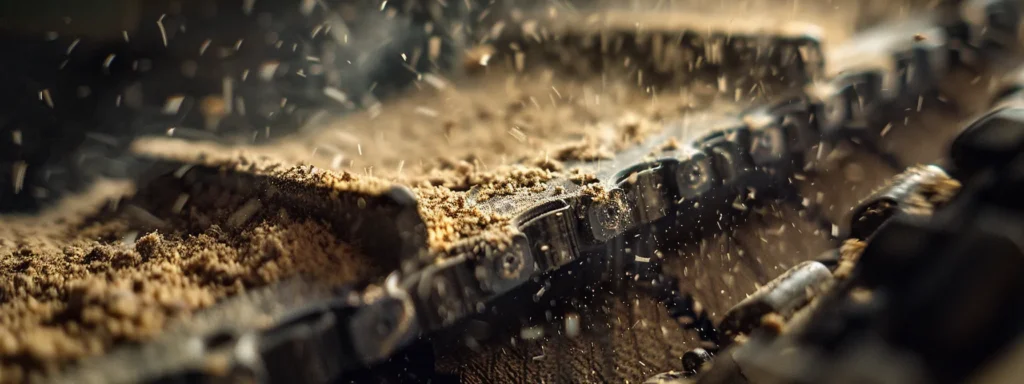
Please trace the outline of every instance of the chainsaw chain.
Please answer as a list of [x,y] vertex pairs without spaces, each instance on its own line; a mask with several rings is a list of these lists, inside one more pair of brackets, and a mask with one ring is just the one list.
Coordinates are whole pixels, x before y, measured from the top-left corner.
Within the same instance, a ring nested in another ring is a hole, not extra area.
[[[764,65],[763,57],[749,53],[785,46],[789,54],[768,55],[781,68],[798,61],[801,72],[800,89],[777,100],[716,121],[714,132],[692,141],[686,134],[688,121],[667,122],[661,133],[607,161],[571,163],[568,168],[597,177],[585,185],[568,178],[551,180],[527,196],[476,199],[471,191],[468,198],[481,210],[514,216],[509,225],[459,242],[443,251],[428,251],[426,225],[418,213],[416,197],[401,185],[377,194],[330,190],[329,183],[294,185],[275,174],[222,169],[216,166],[178,164],[177,179],[185,186],[208,182],[292,206],[330,221],[342,239],[361,244],[382,260],[394,260],[394,272],[382,283],[337,292],[294,281],[246,295],[198,317],[196,325],[137,348],[83,364],[57,381],[92,382],[178,382],[208,380],[323,383],[335,381],[349,370],[382,362],[418,337],[447,328],[481,312],[495,298],[571,264],[588,263],[605,266],[607,275],[632,274],[658,288],[656,295],[683,324],[696,329],[712,354],[721,340],[706,314],[694,308],[694,299],[679,294],[676,282],[658,273],[658,261],[642,262],[613,251],[608,242],[650,227],[696,237],[725,229],[724,221],[740,221],[752,207],[782,200],[815,215],[816,207],[804,204],[793,179],[815,162],[817,147],[851,142],[884,158],[894,167],[903,167],[877,144],[883,128],[932,95],[959,57],[998,57],[992,47],[1006,42],[999,33],[1016,33],[1016,25],[1005,25],[998,1],[973,1],[945,5],[913,20],[875,27],[823,56],[826,60],[808,59],[807,50],[820,52],[820,43],[802,33],[796,50],[789,37],[759,36],[732,40],[730,31],[693,28],[673,32],[689,38],[675,42],[690,47],[702,61],[711,50],[730,58],[727,67]],[[228,307],[254,301],[275,303],[272,326],[201,320],[231,315]],[[320,188],[339,197],[323,201],[290,201],[289,188]],[[825,235],[837,237],[836,227],[822,220]],[[330,172],[306,166],[302,172],[326,174]],[[112,368],[125,366],[125,359],[132,359],[131,369]],[[671,139],[688,144],[666,146]],[[600,196],[586,191],[605,190]],[[497,239],[492,233],[508,234]]]
[[[719,327],[730,348],[716,357],[691,351],[694,363],[681,372],[666,372],[645,380],[646,384],[808,382],[961,382],[985,375],[986,367],[997,366],[993,361],[1012,362],[1018,357],[1010,347],[1020,330],[1019,323],[1021,252],[1013,240],[1022,222],[1011,214],[1019,210],[1021,153],[1024,149],[1024,106],[1020,102],[1024,96],[1023,67],[1012,70],[996,88],[989,109],[967,123],[948,148],[940,165],[917,166],[897,176],[891,183],[860,203],[853,211],[850,236],[842,248],[827,252],[822,258],[793,268],[728,311]],[[947,305],[967,297],[997,297],[977,311],[964,311]],[[947,314],[953,310],[974,325],[953,332],[972,336],[948,339],[933,337],[964,321]],[[963,284],[947,284],[954,279]]]

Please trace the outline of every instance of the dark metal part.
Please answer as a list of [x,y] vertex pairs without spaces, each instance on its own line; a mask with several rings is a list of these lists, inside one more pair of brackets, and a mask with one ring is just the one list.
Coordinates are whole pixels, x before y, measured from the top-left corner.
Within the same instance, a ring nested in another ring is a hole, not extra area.
[[740,335],[748,334],[756,328],[762,325],[763,317],[770,314],[776,314],[782,319],[789,319],[794,312],[801,308],[832,284],[833,280],[831,271],[821,263],[808,261],[794,267],[770,282],[732,308],[727,312],[719,326],[719,330],[727,342]]
[[685,352],[682,358],[682,362],[683,372],[687,375],[692,375],[698,373],[704,365],[712,360],[713,356],[710,352],[702,348],[695,348],[695,349]]
[[895,177],[885,188],[873,194],[854,208],[850,224],[849,238],[865,240],[887,221],[897,214],[930,214],[936,205],[944,203],[947,197],[937,195],[953,193],[959,187],[959,183],[953,180],[941,167],[933,166],[916,167]]
[[1024,146],[1024,107],[1008,106],[990,112],[974,121],[956,138],[952,144],[950,156],[958,174],[971,175],[991,164],[1002,166],[1008,164]]

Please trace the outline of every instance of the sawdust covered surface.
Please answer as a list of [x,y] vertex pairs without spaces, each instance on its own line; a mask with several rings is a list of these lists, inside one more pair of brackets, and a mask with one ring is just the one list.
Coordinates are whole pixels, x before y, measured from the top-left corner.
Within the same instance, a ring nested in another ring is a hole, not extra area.
[[428,241],[433,251],[446,252],[461,241],[476,236],[486,236],[499,243],[507,243],[512,232],[508,226],[513,216],[507,212],[498,212],[484,208],[475,203],[499,197],[528,193],[538,193],[549,189],[547,182],[562,175],[558,172],[527,166],[505,166],[493,171],[482,171],[467,163],[463,163],[458,168],[435,179],[421,182],[414,190],[419,202],[419,209],[428,227]]
[[[557,76],[552,71],[537,70],[521,73],[495,67],[465,82],[426,75],[408,95],[323,124],[316,129],[278,140],[271,146],[228,146],[210,143],[188,143],[166,138],[138,141],[133,149],[136,153],[282,179],[298,186],[297,193],[310,186],[374,194],[399,183],[411,186],[428,229],[428,247],[441,253],[468,239],[508,240],[510,215],[481,208],[477,202],[542,190],[548,181],[565,175],[567,162],[604,160],[658,132],[663,123],[694,110],[722,110],[722,114],[763,95],[722,90],[715,81],[676,89],[639,88],[634,80],[603,76],[583,79]],[[239,221],[234,213],[253,207],[252,199],[228,193],[221,196],[194,196],[168,216],[166,205],[158,208],[140,206],[125,218],[123,204],[114,216],[98,208],[122,192],[105,192],[101,200],[73,203],[78,208],[62,219],[43,217],[0,224],[0,382],[22,382],[88,356],[101,354],[120,344],[149,341],[172,323],[225,298],[301,274],[336,285],[381,274],[358,251],[333,236],[331,226],[315,219],[296,216],[280,206],[262,204]]]
[[[132,221],[108,208],[97,213],[97,206],[110,205],[110,198],[120,192],[107,189],[92,199],[74,199],[37,218],[14,218],[0,225],[0,335],[0,382],[27,382],[84,357],[101,354],[118,345],[152,339],[173,321],[188,318],[193,312],[210,306],[227,297],[297,275],[305,275],[328,284],[342,284],[377,273],[355,249],[335,238],[329,225],[312,219],[290,216],[286,211],[269,207],[251,216],[244,225],[227,225],[228,213],[242,207],[229,204],[221,211],[207,210],[208,227],[163,231],[138,230]],[[201,209],[185,210],[175,219],[194,222]]]
[[191,166],[198,166],[214,168],[225,174],[234,173],[242,173],[264,177],[270,180],[288,181],[304,187],[323,188],[338,192],[352,192],[373,195],[382,193],[394,185],[392,182],[375,177],[357,177],[344,170],[336,172],[323,172],[317,167],[303,162],[293,163],[282,160],[272,154],[259,153],[241,148],[227,149],[212,143],[153,140],[143,138],[133,144],[133,150],[148,157],[186,164],[179,172],[186,172]]

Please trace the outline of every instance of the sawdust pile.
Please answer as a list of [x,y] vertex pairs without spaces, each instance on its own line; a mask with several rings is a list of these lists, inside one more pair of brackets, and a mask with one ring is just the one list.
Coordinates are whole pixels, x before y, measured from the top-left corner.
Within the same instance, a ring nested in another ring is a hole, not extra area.
[[456,193],[444,187],[418,188],[417,193],[420,203],[420,210],[428,228],[428,241],[433,251],[442,251],[455,241],[475,235],[508,222],[509,217],[498,213],[482,211],[478,208],[469,204],[464,194]]
[[[230,172],[217,179],[222,185],[203,179],[183,188],[183,167],[171,175],[155,178],[134,193],[105,191],[91,201],[68,201],[65,216],[16,220],[0,227],[4,236],[0,243],[0,320],[0,368],[3,382],[20,382],[33,375],[40,375],[87,356],[98,355],[127,342],[142,342],[154,338],[169,324],[231,296],[299,275],[332,285],[371,280],[389,272],[337,236],[329,223],[299,214],[303,207],[290,207],[272,199],[261,199],[232,188]],[[465,240],[481,236],[494,243],[507,238],[511,216],[483,210],[470,201],[470,190],[480,199],[532,192],[562,174],[528,166],[507,166],[490,172],[462,164],[436,186],[427,181],[411,189],[417,198],[420,215],[427,224],[429,250],[442,254]],[[198,163],[260,175],[269,183],[302,185],[292,193],[296,196],[329,198],[318,189],[329,185],[333,191],[350,190],[372,196],[390,183],[375,178],[300,166],[296,167],[235,157],[233,161],[208,157]]]
[[66,225],[50,223],[58,228],[32,236],[23,231],[31,226],[25,221],[7,224],[1,229],[3,233],[20,232],[20,237],[4,237],[0,247],[0,337],[0,382],[20,382],[86,356],[102,354],[115,345],[152,339],[173,321],[185,318],[197,310],[213,305],[223,298],[298,275],[303,275],[332,284],[342,284],[377,273],[354,248],[335,238],[329,225],[315,220],[291,216],[284,210],[265,212],[246,225],[235,229],[225,229],[223,220],[197,232],[177,231],[140,233],[119,216],[109,215],[83,225],[72,220]]

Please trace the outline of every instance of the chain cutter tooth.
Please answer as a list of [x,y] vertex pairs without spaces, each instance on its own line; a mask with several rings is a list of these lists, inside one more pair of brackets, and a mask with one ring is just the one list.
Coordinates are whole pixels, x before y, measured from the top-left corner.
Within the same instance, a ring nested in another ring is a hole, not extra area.
[[522,220],[518,225],[519,230],[529,239],[532,252],[536,256],[537,270],[542,271],[552,271],[570,263],[580,258],[580,241],[577,236],[578,232],[578,222],[574,207],[580,206],[563,200],[556,200],[537,207],[534,211],[524,214]]
[[670,176],[667,172],[667,166],[660,161],[652,161],[627,168],[619,173],[616,179],[618,188],[626,191],[625,199],[632,207],[636,207],[638,224],[645,225],[653,223],[669,215],[672,205],[672,197],[669,193],[668,188]]
[[261,332],[260,354],[266,371],[268,381],[275,382],[288,379],[290,375],[300,374],[305,382],[325,382],[340,375],[342,371],[357,368],[360,360],[355,351],[351,349],[351,340],[346,340],[346,321],[356,309],[344,300],[330,300],[322,306],[314,306],[298,312],[271,328]]

